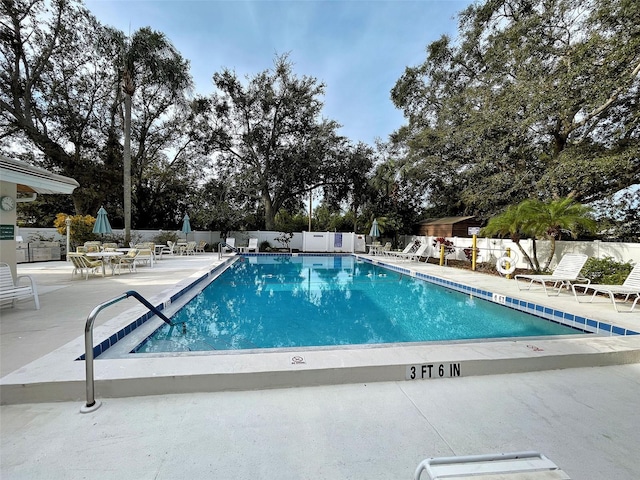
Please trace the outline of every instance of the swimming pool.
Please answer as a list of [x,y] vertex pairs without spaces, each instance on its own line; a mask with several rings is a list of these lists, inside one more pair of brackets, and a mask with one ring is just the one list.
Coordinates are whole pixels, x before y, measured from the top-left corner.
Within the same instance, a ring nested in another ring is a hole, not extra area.
[[353,256],[302,256],[243,256],[173,316],[172,321],[186,324],[186,333],[179,327],[163,326],[133,350],[137,353],[229,350],[418,342],[578,334],[584,332],[416,278],[401,271],[394,271],[360,260]]

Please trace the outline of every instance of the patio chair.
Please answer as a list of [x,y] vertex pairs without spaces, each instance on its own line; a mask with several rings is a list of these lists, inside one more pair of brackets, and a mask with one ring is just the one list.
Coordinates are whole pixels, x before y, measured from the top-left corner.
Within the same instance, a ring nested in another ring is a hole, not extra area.
[[130,272],[137,272],[136,266],[139,250],[134,248],[135,249],[130,250],[124,255],[118,257],[114,257],[111,261],[111,265],[114,274],[120,275],[123,266],[126,266]]
[[[10,266],[6,263],[0,263],[0,303],[11,301],[12,307],[15,306],[15,301],[20,299],[32,297],[35,303],[36,311],[40,309],[37,287],[34,279],[28,275],[19,275],[14,279]],[[19,285],[22,279],[28,280],[29,284]]]
[[92,260],[87,257],[81,253],[68,253],[67,258],[73,263],[74,269],[72,272],[72,278],[77,273],[85,276],[85,280],[88,280],[89,273],[97,273],[98,268],[102,271],[103,264],[103,260]]
[[138,255],[136,257],[136,264],[147,263],[153,268],[153,260],[155,245],[154,243],[144,242],[139,244],[136,244],[134,248],[138,251]]
[[555,295],[559,295],[563,287],[570,288],[572,282],[579,281],[590,283],[589,279],[579,276],[581,270],[589,257],[584,254],[565,254],[560,261],[551,274],[519,274],[514,277],[519,290],[523,289],[518,281],[520,279],[529,281],[526,289],[529,290],[534,283],[540,283],[544,290],[545,294],[550,295],[547,289],[547,284],[552,284],[552,289],[557,290]]
[[258,252],[258,238],[249,238],[248,245],[246,249],[246,252],[255,251],[253,252]]
[[629,311],[633,311],[640,300],[640,263],[637,263],[624,281],[622,285],[602,284],[573,284],[572,287],[576,301],[580,302],[575,288],[584,288],[583,296],[589,290],[593,290],[593,294],[588,302],[592,302],[598,293],[608,294],[616,312],[620,312],[615,299],[615,295],[625,295],[624,302],[626,302],[631,296],[635,295],[635,299]]
[[193,241],[190,241],[185,245],[180,246],[180,254],[183,255],[195,255],[197,242]]
[[205,253],[205,248],[207,244],[207,242],[203,240],[200,240],[195,248],[195,253]]
[[167,254],[173,255],[175,253],[175,249],[176,245],[175,242],[169,241],[168,240],[166,246],[163,246],[162,251],[162,255]]

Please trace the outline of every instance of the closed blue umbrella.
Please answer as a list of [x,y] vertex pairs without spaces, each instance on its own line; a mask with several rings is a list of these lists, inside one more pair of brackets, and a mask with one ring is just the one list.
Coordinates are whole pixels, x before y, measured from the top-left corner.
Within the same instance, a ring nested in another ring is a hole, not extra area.
[[97,216],[96,221],[93,228],[93,233],[100,234],[112,234],[112,229],[110,223],[108,219],[106,210],[102,206],[98,212]]
[[184,233],[186,237],[192,230],[190,224],[190,219],[188,215],[189,214],[185,214],[181,231],[183,233]]
[[377,219],[374,219],[369,235],[375,238],[380,236],[379,228],[378,226]]

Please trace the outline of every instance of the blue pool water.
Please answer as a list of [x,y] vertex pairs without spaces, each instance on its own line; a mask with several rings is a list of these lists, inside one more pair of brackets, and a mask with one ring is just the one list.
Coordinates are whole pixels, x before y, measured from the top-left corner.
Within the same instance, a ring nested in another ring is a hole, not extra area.
[[263,348],[389,343],[576,334],[580,331],[439,286],[359,260],[351,256],[255,256],[241,258],[173,316],[175,322],[186,322],[186,334],[181,328],[164,325],[137,348],[136,352],[227,350]]

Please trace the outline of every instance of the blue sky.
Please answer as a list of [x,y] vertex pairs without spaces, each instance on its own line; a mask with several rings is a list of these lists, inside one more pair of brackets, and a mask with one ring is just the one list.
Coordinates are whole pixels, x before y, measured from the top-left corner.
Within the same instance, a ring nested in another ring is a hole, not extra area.
[[375,138],[387,139],[388,135],[405,123],[402,114],[390,101],[390,91],[406,67],[421,64],[426,57],[426,46],[444,34],[457,38],[457,13],[473,2],[469,0],[331,0],[317,1],[309,0],[287,1],[263,0],[246,1],[168,0],[85,0],[85,4],[100,21],[128,33],[146,26],[164,33],[191,64],[191,70],[198,94],[213,93],[212,74],[226,68],[235,70],[240,77],[251,76],[271,67],[276,54],[289,53],[296,76],[311,76],[326,84],[323,116],[343,125],[339,133],[352,140],[373,144]]

